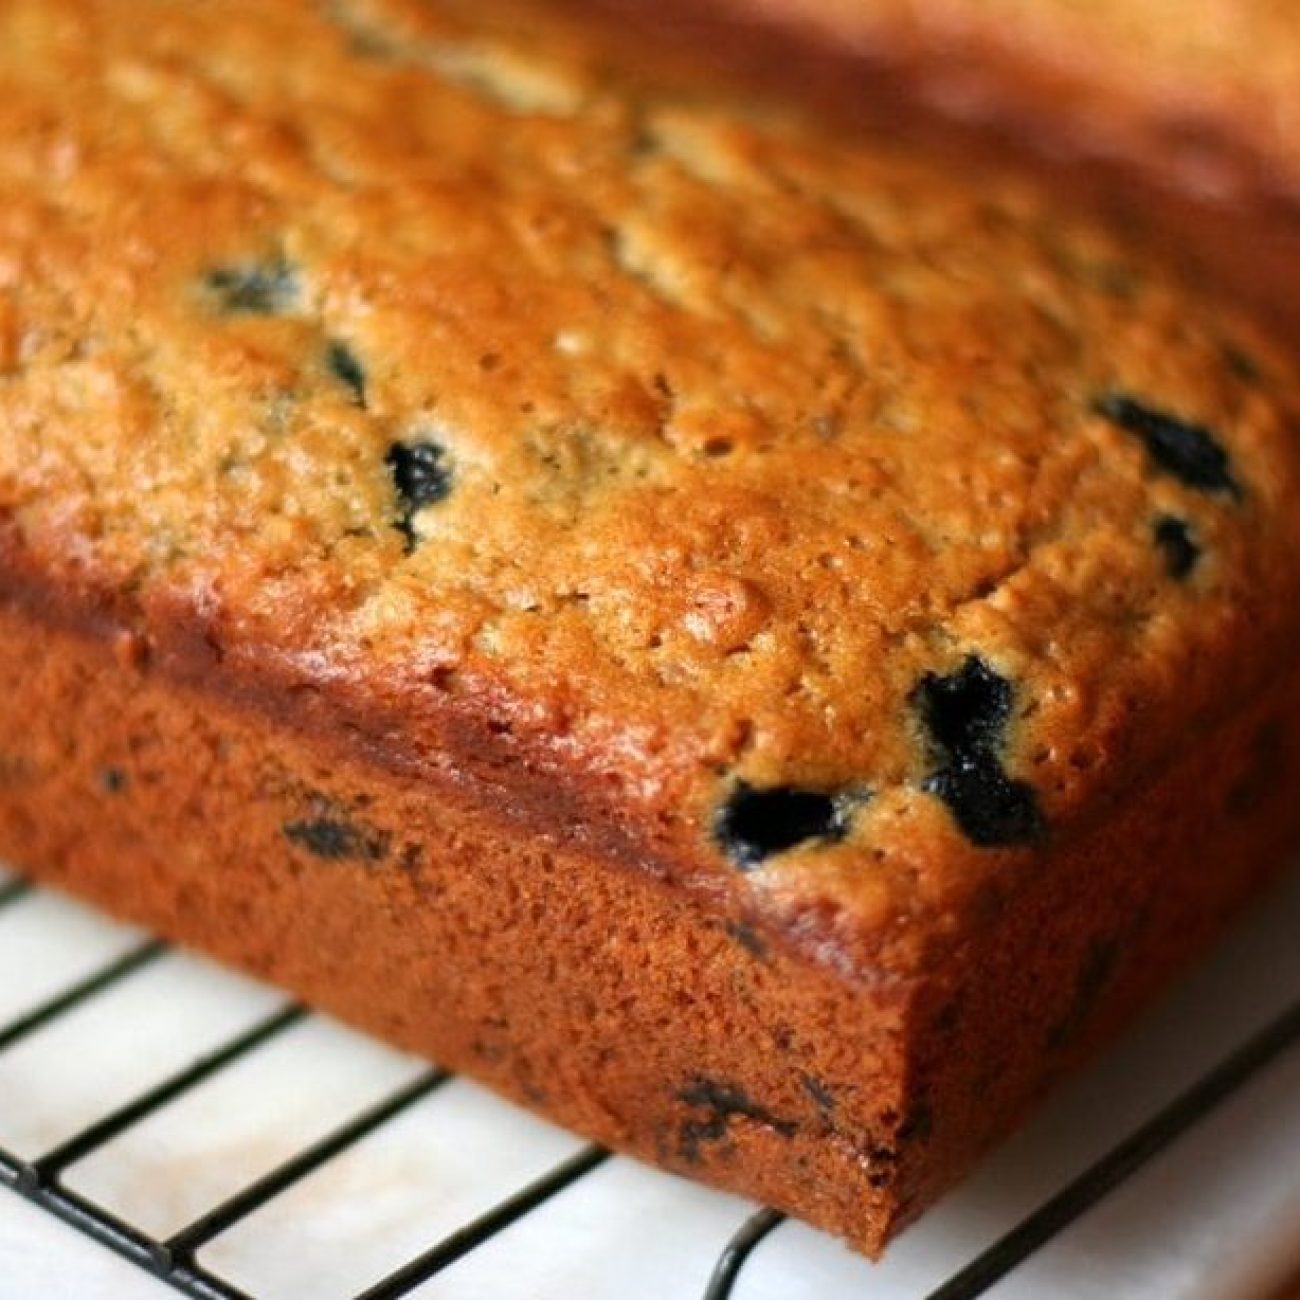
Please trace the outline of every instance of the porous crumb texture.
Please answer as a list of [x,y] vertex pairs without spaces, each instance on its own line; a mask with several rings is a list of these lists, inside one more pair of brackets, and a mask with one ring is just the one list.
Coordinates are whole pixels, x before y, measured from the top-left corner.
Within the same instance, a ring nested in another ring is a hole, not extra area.
[[[0,572],[10,649],[59,629],[48,655],[86,682],[32,678],[12,731],[5,786],[5,850],[19,861],[475,1073],[605,1139],[783,1204],[871,1249],[966,1164],[1060,1065],[1043,1044],[1051,1026],[1113,1019],[1206,928],[1190,921],[1239,896],[1256,873],[1242,855],[1284,839],[1286,808],[1266,799],[1227,844],[1224,807],[1263,726],[1291,737],[1287,697],[1300,605],[1300,455],[1295,368],[1248,324],[1017,182],[966,189],[916,161],[835,139],[774,106],[655,86],[594,28],[538,5],[414,0],[0,0]],[[195,691],[209,702],[214,727],[292,750],[271,833],[238,810],[269,793],[237,763],[212,778],[227,802],[200,818],[180,738],[142,788],[128,758],[148,732],[131,702]],[[679,1033],[658,988],[701,966],[702,1005],[717,1007],[761,952],[782,969],[750,1007],[767,1036]],[[35,753],[74,752],[73,723],[104,709],[105,759],[92,804],[60,797]],[[461,977],[516,1009],[495,1065],[470,1051],[473,1002],[462,1023],[422,1005]],[[590,924],[569,924],[582,896],[613,931],[637,914],[619,958],[655,969],[645,994],[595,972]],[[808,1038],[813,1109],[828,1072],[860,1097],[836,1122],[806,1131],[791,1100],[799,1036]],[[1085,977],[1093,943],[1121,947],[1139,902],[1154,919],[1127,978]],[[423,918],[471,858],[487,925]],[[238,923],[239,857],[292,960]],[[548,907],[558,908],[548,973],[523,994],[511,951],[541,941]],[[489,888],[528,898],[556,855],[576,863],[555,901],[497,911]],[[546,1007],[576,971],[590,971],[597,1024]],[[349,768],[371,815],[320,789],[320,753]],[[461,955],[406,973],[404,927]],[[936,999],[974,1005],[944,1066]],[[629,1034],[638,1064],[605,1076],[611,1025]],[[561,1083],[532,1094],[526,1060],[562,1056]],[[702,1161],[735,1128],[768,1134],[758,1146]],[[834,1010],[793,1014],[804,979]],[[127,846],[158,864],[129,884]],[[846,1141],[867,1182],[833,1170]],[[379,943],[326,958],[325,937]],[[397,889],[418,861],[432,886]],[[704,931],[729,954],[701,964]]]
[[1008,0],[702,0],[714,9],[794,27],[889,65],[909,64],[928,86],[931,97],[953,111],[981,116],[1034,109],[1099,151],[1128,156],[1214,200],[1235,199],[1258,184],[1296,198],[1300,190],[1300,16],[1291,0]]

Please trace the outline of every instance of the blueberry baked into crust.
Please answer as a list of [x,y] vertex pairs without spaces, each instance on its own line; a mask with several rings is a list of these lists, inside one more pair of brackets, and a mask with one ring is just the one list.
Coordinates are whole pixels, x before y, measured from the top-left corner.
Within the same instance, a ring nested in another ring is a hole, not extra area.
[[38,876],[282,984],[313,1003],[475,1077],[602,1142],[780,1206],[875,1252],[1200,944],[1268,873],[1296,829],[1300,493],[1296,372],[1251,326],[1010,181],[967,189],[911,160],[823,135],[774,109],[648,86],[590,29],[537,6],[407,0],[0,0],[0,673],[0,851]]

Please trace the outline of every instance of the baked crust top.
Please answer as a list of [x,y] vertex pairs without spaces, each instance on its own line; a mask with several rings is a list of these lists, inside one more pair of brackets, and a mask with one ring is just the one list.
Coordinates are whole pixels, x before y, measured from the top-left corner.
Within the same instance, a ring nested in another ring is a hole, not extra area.
[[1020,184],[994,177],[974,189],[882,148],[833,138],[776,111],[678,88],[658,92],[618,70],[622,53],[559,15],[525,7],[373,0],[0,0],[0,506],[6,581],[102,613],[165,666],[183,659],[293,709],[332,700],[375,754],[520,804],[563,808],[567,834],[609,833],[628,857],[712,895],[740,893],[756,913],[831,930],[842,943],[901,966],[943,935],[895,923],[904,916],[956,917],[990,880],[1013,880],[1277,675],[1292,652],[1300,590],[1300,451],[1295,370],[1247,324]]

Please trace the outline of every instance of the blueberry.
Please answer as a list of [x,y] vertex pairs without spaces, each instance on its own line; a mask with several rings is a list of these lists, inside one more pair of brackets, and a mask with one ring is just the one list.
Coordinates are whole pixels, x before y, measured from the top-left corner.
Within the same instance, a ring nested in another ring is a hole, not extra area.
[[811,840],[834,842],[842,839],[848,830],[849,810],[844,796],[782,786],[759,789],[741,782],[718,814],[715,830],[718,840],[735,863],[743,868],[752,868],[768,858]]
[[393,443],[386,456],[402,509],[396,526],[406,538],[408,552],[414,549],[417,540],[413,525],[414,515],[423,508],[441,501],[449,495],[452,485],[452,474],[443,448],[436,443],[423,441],[412,443]]
[[738,1086],[703,1077],[697,1077],[678,1091],[678,1098],[688,1106],[706,1108],[724,1115],[740,1114],[755,1117],[765,1116],[765,1112]]
[[681,1128],[681,1151],[684,1158],[693,1163],[699,1159],[701,1143],[721,1140],[726,1137],[731,1121],[736,1118],[745,1118],[765,1126],[783,1137],[792,1137],[796,1130],[795,1124],[778,1116],[752,1099],[740,1087],[699,1076],[677,1092],[678,1099],[686,1105],[702,1112],[702,1118],[689,1121]]
[[1000,746],[1010,716],[1013,696],[1012,686],[979,657],[971,655],[957,672],[946,676],[926,674],[912,695],[931,739],[942,754],[951,760],[974,751],[993,750]]
[[126,772],[119,767],[111,766],[103,769],[100,773],[100,784],[103,791],[109,794],[119,794],[128,787],[128,778]]
[[336,817],[318,817],[285,824],[282,828],[284,835],[291,841],[317,857],[330,861],[353,859],[374,862],[386,856],[388,847],[387,836],[367,830]]
[[967,838],[978,847],[986,848],[1031,843],[1042,836],[1044,825],[1033,788],[1027,783],[1009,778],[995,756],[987,753],[978,753],[939,768],[926,780],[924,788],[942,800]]
[[1163,516],[1156,521],[1153,531],[1155,542],[1163,554],[1167,571],[1174,579],[1182,579],[1188,576],[1197,564],[1201,551],[1193,537],[1189,525],[1183,520],[1170,516]]
[[1008,776],[1003,769],[1000,754],[1011,715],[1014,692],[1011,684],[979,657],[971,655],[952,675],[926,674],[911,694],[938,760],[923,788],[943,801],[967,838],[981,848],[1029,842],[1041,836],[1043,825],[1033,788]]
[[218,300],[223,310],[238,314],[261,315],[278,315],[288,310],[294,305],[298,292],[298,280],[294,269],[282,259],[270,262],[218,267],[209,272],[205,280],[206,287]]
[[1135,399],[1124,395],[1107,394],[1095,403],[1098,413],[1119,427],[1140,438],[1156,465],[1188,486],[1207,492],[1221,492],[1240,497],[1240,489],[1231,472],[1229,457],[1208,429],[1147,406]]
[[366,403],[366,376],[363,368],[354,353],[344,344],[338,341],[332,341],[328,346],[326,353],[326,365],[332,374],[351,390],[354,400],[358,406],[364,407]]

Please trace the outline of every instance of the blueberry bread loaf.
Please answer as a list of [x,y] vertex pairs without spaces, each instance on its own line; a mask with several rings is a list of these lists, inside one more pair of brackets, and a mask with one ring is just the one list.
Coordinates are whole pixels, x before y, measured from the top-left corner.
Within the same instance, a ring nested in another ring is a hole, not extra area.
[[1292,788],[1300,769],[1298,378],[1255,329],[1017,184],[967,190],[915,161],[843,142],[765,111],[625,80],[616,52],[555,13],[449,0],[0,0],[0,852],[40,877],[284,985],[318,1006],[474,1076],[604,1143],[783,1207],[874,1253],[1202,942],[1271,870],[1300,820]]
[[[1048,126],[1048,139],[1058,144],[1065,134],[1090,151],[1132,159],[1213,199],[1236,198],[1259,189],[1300,197],[1300,10],[1289,0],[944,0],[706,0],[709,6],[747,20],[760,19],[854,51],[876,65],[907,72],[948,109],[979,117],[1012,117],[1021,126]],[[700,0],[676,0],[688,9]]]

